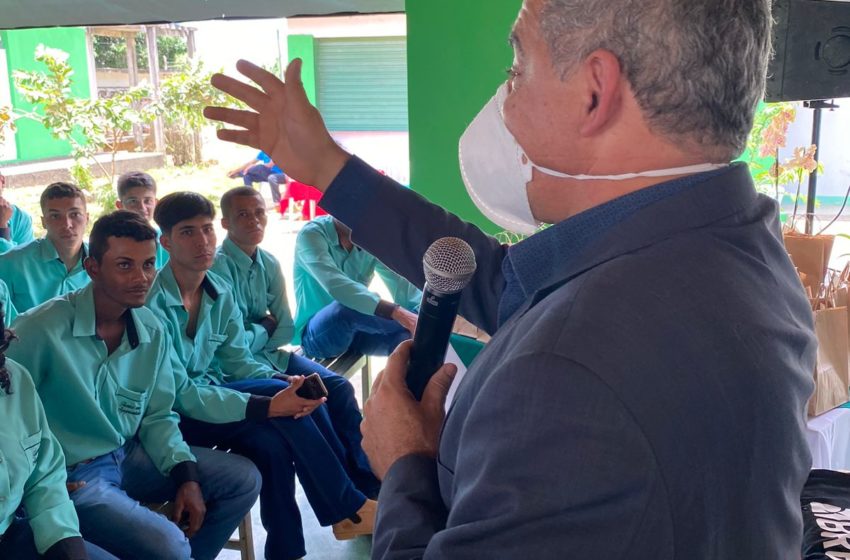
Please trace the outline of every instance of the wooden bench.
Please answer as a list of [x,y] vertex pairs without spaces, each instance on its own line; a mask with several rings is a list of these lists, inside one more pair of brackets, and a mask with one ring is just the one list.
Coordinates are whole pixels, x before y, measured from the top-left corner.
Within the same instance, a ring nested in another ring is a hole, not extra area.
[[[370,394],[372,383],[371,361],[369,356],[364,355],[352,350],[350,350],[337,357],[318,360],[313,360],[319,364],[333,372],[338,374],[347,379],[351,379],[356,373],[361,372],[361,383],[362,399],[364,403],[368,398]],[[293,352],[299,355],[305,356],[303,349],[299,347]]]

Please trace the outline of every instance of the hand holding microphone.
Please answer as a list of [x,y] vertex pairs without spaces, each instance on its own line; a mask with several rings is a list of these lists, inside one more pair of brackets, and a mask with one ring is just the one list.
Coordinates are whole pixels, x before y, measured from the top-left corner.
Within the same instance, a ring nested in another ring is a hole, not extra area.
[[476,270],[475,256],[471,247],[463,239],[451,237],[442,237],[430,245],[423,258],[423,264],[426,282],[423,293],[418,320],[416,325],[406,377],[407,385],[417,400],[421,400],[423,392],[430,378],[443,363],[448,346],[449,339],[458,310],[462,291],[470,281]]

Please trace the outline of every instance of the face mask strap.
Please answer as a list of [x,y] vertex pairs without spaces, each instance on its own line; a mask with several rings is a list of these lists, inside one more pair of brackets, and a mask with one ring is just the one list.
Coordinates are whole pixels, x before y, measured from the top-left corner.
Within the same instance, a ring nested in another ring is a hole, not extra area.
[[620,181],[644,177],[666,177],[699,173],[725,168],[730,164],[707,163],[675,168],[671,168],[641,172],[616,175],[572,175],[563,173],[534,164],[529,158],[529,165],[541,172],[554,177],[577,180],[597,180]]

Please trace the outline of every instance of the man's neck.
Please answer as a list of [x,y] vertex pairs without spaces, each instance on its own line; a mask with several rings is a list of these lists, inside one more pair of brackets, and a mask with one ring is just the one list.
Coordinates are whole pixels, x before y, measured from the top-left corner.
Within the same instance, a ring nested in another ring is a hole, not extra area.
[[[528,185],[528,192],[533,214],[544,223],[557,223],[612,200],[655,185],[682,177],[684,175],[675,175],[659,177],[639,177],[618,181],[600,179],[583,181],[557,178],[535,170],[532,181]],[[588,175],[615,175],[639,171],[678,168],[707,163],[720,163],[720,158],[700,153],[696,148],[690,151],[674,149],[666,143],[655,138],[647,137],[643,143],[656,147],[648,153],[617,159],[614,164],[611,159],[603,159],[581,171]]]
[[243,252],[248,256],[253,258],[257,251],[258,245],[250,245],[243,244],[235,240],[228,236],[228,239],[235,245]]
[[101,326],[108,325],[120,322],[123,324],[124,316],[128,308],[120,304],[105,294],[95,285],[93,288],[93,294],[96,326]]
[[354,245],[351,239],[350,231],[342,227],[336,222],[333,222],[337,233],[340,246],[348,252],[352,251]]
[[77,244],[74,248],[67,249],[63,247],[57,246],[52,240],[50,241],[57,253],[59,258],[65,266],[67,271],[71,271],[77,264],[80,260],[82,248],[82,243]]
[[199,291],[206,276],[206,271],[194,271],[172,266],[172,271],[179,289],[182,299],[190,298]]

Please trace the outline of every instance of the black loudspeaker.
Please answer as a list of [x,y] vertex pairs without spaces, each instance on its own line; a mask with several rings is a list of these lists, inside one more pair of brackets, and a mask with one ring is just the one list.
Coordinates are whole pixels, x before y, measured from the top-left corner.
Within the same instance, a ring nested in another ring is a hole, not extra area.
[[772,8],[776,23],[774,41],[775,54],[769,69],[766,96],[768,102],[782,101],[815,100],[850,97],[850,0],[775,0]]

